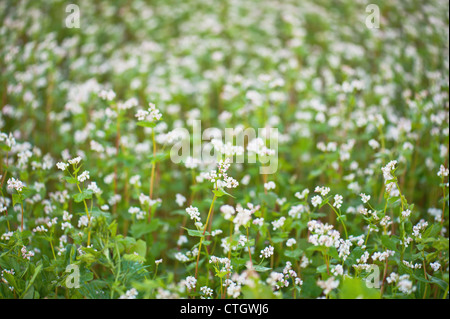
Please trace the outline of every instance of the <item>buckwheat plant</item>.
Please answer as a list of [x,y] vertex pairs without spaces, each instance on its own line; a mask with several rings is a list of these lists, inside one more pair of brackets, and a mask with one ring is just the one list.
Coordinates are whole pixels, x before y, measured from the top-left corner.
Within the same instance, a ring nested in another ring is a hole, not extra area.
[[382,1],[376,4],[381,18],[380,28],[367,29],[362,18],[367,14],[365,1],[342,0],[333,8],[326,1],[258,0],[190,0],[82,1],[80,29],[64,26],[66,2],[50,0],[43,1],[0,1],[0,235],[0,299],[344,299],[447,299],[449,295],[449,114],[448,1]]

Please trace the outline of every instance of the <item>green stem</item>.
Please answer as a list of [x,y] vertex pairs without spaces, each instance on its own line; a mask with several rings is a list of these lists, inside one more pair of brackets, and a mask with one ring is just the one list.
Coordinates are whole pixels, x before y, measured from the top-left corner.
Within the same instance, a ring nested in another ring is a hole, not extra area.
[[200,239],[199,247],[198,252],[196,264],[195,275],[196,280],[198,276],[198,267],[199,261],[203,239],[205,235],[206,231],[209,221],[210,216],[217,196],[215,195],[214,195],[208,214],[206,222],[204,228],[202,236]]

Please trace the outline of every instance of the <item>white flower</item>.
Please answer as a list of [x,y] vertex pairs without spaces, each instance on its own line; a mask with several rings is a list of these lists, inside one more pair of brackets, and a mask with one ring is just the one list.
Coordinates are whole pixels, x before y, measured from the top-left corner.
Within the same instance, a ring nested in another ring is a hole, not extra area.
[[176,202],[178,206],[182,207],[186,201],[186,197],[185,197],[181,194],[177,193],[176,196],[175,202]]
[[109,101],[112,101],[116,96],[115,92],[111,90],[101,90],[98,95],[101,99]]
[[321,196],[318,195],[314,196],[311,200],[311,204],[315,207],[316,207],[322,203],[322,199]]
[[414,287],[412,281],[409,280],[409,275],[403,275],[399,277],[399,281],[397,285],[400,291],[406,294],[410,294],[416,290],[416,289],[415,285]]
[[88,217],[84,215],[85,216],[81,216],[78,222],[78,228],[80,228],[82,226],[88,226],[89,221]]
[[197,207],[193,207],[192,204],[190,207],[186,208],[186,211],[189,215],[192,221],[193,220],[200,221],[200,213]]
[[92,182],[88,185],[87,189],[92,191],[95,194],[100,194],[102,192],[100,188],[97,186],[96,182]]
[[441,264],[437,261],[433,263],[430,263],[430,265],[435,273],[437,271],[441,268]]
[[282,227],[283,226],[286,219],[285,217],[281,217],[281,218],[277,220],[272,222],[273,228],[273,230],[275,230]]
[[196,286],[197,280],[196,278],[192,276],[188,276],[185,280],[184,282],[187,288],[190,290],[194,289]]
[[138,294],[137,290],[134,288],[130,289],[131,290],[126,291],[125,295],[122,295],[118,298],[121,299],[136,299],[136,298]]
[[374,149],[374,150],[379,148],[380,146],[379,142],[373,139],[370,139],[368,143],[371,148]]
[[314,192],[322,194],[321,195],[321,196],[325,196],[330,192],[330,188],[328,187],[321,187],[317,186],[314,191]]
[[371,196],[369,195],[367,195],[363,193],[361,193],[360,196],[363,203],[366,203],[370,200]]
[[291,238],[287,240],[286,245],[287,247],[291,247],[297,243],[295,239],[293,238]]
[[227,205],[223,205],[220,207],[220,211],[224,214],[224,217],[226,220],[230,220],[231,218],[236,212],[233,206]]
[[403,213],[401,213],[403,218],[408,218],[410,216],[411,212],[411,211],[412,210],[408,209],[404,211],[401,212]]
[[78,180],[79,182],[83,182],[90,178],[89,173],[89,171],[84,171],[83,173],[78,176]]
[[63,162],[58,162],[56,165],[58,169],[63,170],[61,171],[65,171],[69,165],[70,164],[67,164]]
[[264,188],[267,190],[275,189],[276,188],[276,184],[272,181],[268,181],[270,182],[264,183]]
[[300,193],[301,192],[297,192],[293,195],[297,198],[301,200],[305,199],[308,194],[310,193],[309,189],[305,189]]
[[319,280],[317,281],[317,285],[322,289],[324,294],[327,295],[334,289],[338,288],[339,284],[339,280],[335,280],[335,278],[334,277],[330,277],[325,281]]
[[342,196],[338,194],[334,196],[334,202],[333,206],[339,209],[341,206],[343,202],[343,196]]
[[34,256],[34,252],[32,251],[27,251],[26,247],[24,246],[23,245],[21,249],[22,257],[25,259],[29,260]]
[[262,250],[261,251],[260,258],[269,258],[273,255],[274,251],[274,247],[270,245],[267,247],[266,247]]
[[74,165],[78,164],[81,160],[81,157],[79,156],[72,159],[70,159],[69,158],[68,163]]
[[437,176],[441,177],[445,177],[449,176],[449,169],[444,166],[445,165],[440,165],[440,168],[438,174],[437,172]]
[[7,188],[10,189],[14,189],[18,192],[21,192],[22,190],[25,186],[20,180],[16,180],[15,178],[11,177],[7,182]]
[[200,290],[203,294],[202,298],[204,297],[208,298],[212,296],[213,293],[213,289],[210,288],[206,286],[204,286],[200,288]]

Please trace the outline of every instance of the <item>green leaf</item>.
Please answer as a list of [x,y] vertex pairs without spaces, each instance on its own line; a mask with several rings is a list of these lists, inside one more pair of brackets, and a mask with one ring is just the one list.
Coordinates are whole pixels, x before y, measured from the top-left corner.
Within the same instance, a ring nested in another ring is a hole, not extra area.
[[15,194],[17,193],[13,194],[12,193],[13,205],[14,207],[17,204],[22,204],[23,200],[20,194]]
[[155,122],[144,121],[140,121],[136,123],[138,126],[145,127],[154,128],[156,124]]
[[183,226],[183,230],[184,229],[188,232],[189,236],[197,237],[201,237],[208,236],[211,234],[207,231],[206,230],[205,235],[203,235],[203,231],[201,230],[196,230],[185,228]]
[[136,223],[131,226],[130,231],[132,235],[136,238],[140,238],[142,236],[153,232],[159,228],[159,221],[158,219],[154,219],[149,223]]
[[78,180],[76,178],[68,176],[64,176],[63,179],[69,183],[74,184],[78,184]]
[[255,265],[254,268],[255,271],[260,272],[266,272],[272,269],[273,268],[267,267],[266,267],[259,265]]
[[290,258],[297,259],[303,254],[303,251],[301,249],[297,249],[295,250],[285,250],[284,254],[285,256]]
[[78,203],[84,201],[82,200],[90,199],[92,198],[93,192],[92,190],[85,189],[80,193],[78,193],[73,195],[74,201]]
[[235,197],[225,191],[224,189],[220,188],[217,190],[213,190],[213,194],[214,193],[216,197],[221,197],[225,195],[229,196],[233,198],[235,198]]
[[29,291],[33,284],[36,279],[36,278],[41,271],[43,266],[41,265],[43,264],[39,264],[35,269],[35,270],[32,277],[27,286],[25,290],[22,295],[22,298],[27,295],[28,289]]
[[375,288],[369,288],[366,281],[360,278],[355,278],[345,277],[342,283],[339,288],[339,299],[380,299],[380,290]]
[[161,152],[159,153],[153,154],[149,156],[149,160],[152,162],[159,162],[163,160],[168,158],[170,154],[169,152]]
[[384,247],[385,246],[387,249],[395,251],[397,250],[397,243],[395,239],[395,237],[388,236],[386,235],[382,235],[381,237],[381,241]]

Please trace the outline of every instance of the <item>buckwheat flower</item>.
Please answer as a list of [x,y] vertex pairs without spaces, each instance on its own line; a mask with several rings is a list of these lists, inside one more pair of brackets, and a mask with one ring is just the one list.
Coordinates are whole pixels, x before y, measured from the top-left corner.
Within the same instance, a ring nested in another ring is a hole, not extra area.
[[297,198],[301,200],[305,199],[308,195],[310,193],[309,189],[305,189],[300,193],[301,192],[297,192],[293,195]]
[[178,193],[177,192],[175,201],[179,207],[182,207],[186,201],[186,197],[185,197],[181,194]]
[[389,277],[386,278],[386,280],[388,283],[389,284],[397,282],[399,279],[399,275],[397,273],[393,272],[392,272]]
[[78,176],[78,180],[79,182],[83,182],[90,178],[89,173],[89,171],[84,171],[83,173]]
[[82,227],[80,226],[86,226],[84,227],[88,226],[89,220],[87,216],[81,216],[78,222],[78,228]]
[[0,239],[2,240],[9,241],[10,237],[14,236],[13,235],[13,232],[11,231],[9,232],[7,232],[1,235]]
[[369,195],[367,195],[363,193],[361,193],[360,196],[363,203],[366,203],[370,200],[371,196]]
[[202,291],[203,296],[201,296],[202,300],[204,298],[208,298],[208,300],[211,296],[212,298],[213,291],[214,290],[206,286],[204,286],[200,288],[201,293]]
[[275,150],[268,148],[265,146],[265,142],[263,138],[258,137],[249,142],[247,146],[247,151],[251,154],[256,154],[259,156],[268,156],[273,155],[277,152]]
[[338,288],[340,282],[333,277],[331,277],[326,280],[327,281],[319,280],[317,281],[317,285],[322,289],[324,294],[327,295],[334,289]]
[[380,146],[379,142],[373,139],[370,139],[368,143],[371,148],[375,150],[379,148]]
[[418,238],[421,238],[421,231],[422,231],[428,226],[428,222],[427,222],[422,219],[413,227],[413,235]]
[[230,296],[235,299],[239,297],[241,293],[241,285],[236,284],[236,283],[231,281],[227,288],[227,295]]
[[200,213],[197,207],[193,207],[192,204],[190,207],[186,208],[186,211],[189,215],[191,219],[191,220],[200,221]]
[[430,265],[435,273],[437,271],[441,268],[441,264],[437,261],[433,263],[430,263]]
[[332,270],[332,274],[335,276],[339,276],[344,274],[343,268],[342,265],[336,265]]
[[434,220],[437,222],[441,222],[442,218],[442,209],[439,209],[434,207],[430,207],[429,209],[428,207],[427,213],[434,217]]
[[311,262],[312,261],[305,256],[307,255],[303,255],[300,262],[300,266],[301,268],[305,268],[308,267],[308,266]]
[[297,243],[295,239],[293,238],[291,238],[287,240],[286,245],[287,247],[291,247]]
[[25,186],[20,180],[16,180],[15,178],[11,177],[7,182],[7,188],[10,189],[14,189],[18,192],[22,192],[22,191]]
[[162,118],[162,114],[160,112],[153,103],[149,103],[149,109],[148,107],[149,117],[147,117],[147,120],[154,121],[158,121]]
[[261,251],[260,258],[269,258],[273,255],[274,251],[274,247],[270,245],[267,247],[266,247],[262,250]]
[[351,241],[350,240],[346,240],[340,239],[339,241],[339,245],[338,250],[340,259],[341,258],[345,261],[350,254],[350,247],[353,245]]
[[387,250],[383,252],[377,252],[373,253],[372,257],[373,261],[379,260],[377,261],[383,261],[390,257],[390,256],[394,256],[395,252],[391,250]]
[[87,189],[92,191],[95,194],[100,194],[102,193],[101,189],[97,186],[96,182],[91,182],[87,187]]
[[22,256],[24,259],[31,260],[31,256],[32,257],[34,256],[34,252],[32,251],[27,251],[26,247],[24,246],[22,246],[21,250]]
[[233,220],[234,225],[235,223],[235,229],[237,231],[241,225],[245,227],[251,220],[251,216],[253,212],[252,210],[247,209],[240,207],[242,206],[237,206],[237,213]]
[[441,177],[445,177],[449,176],[449,169],[444,166],[445,165],[440,165],[440,168],[438,174],[437,172],[437,176]]
[[136,299],[136,298],[138,294],[137,290],[134,288],[131,289],[125,292],[125,294],[120,296],[119,299]]
[[184,254],[180,252],[176,252],[174,255],[174,258],[181,262],[185,262],[189,261],[189,257],[188,257]]
[[316,207],[322,203],[322,197],[318,195],[317,195],[313,197],[312,196],[311,203],[314,207]]
[[397,163],[397,162],[398,161],[394,160],[392,161],[391,161],[385,166],[381,168],[385,182],[386,186],[386,192],[391,193],[391,192],[395,186],[395,183],[391,182],[387,182],[395,177],[392,175],[392,171],[394,170]]
[[69,164],[76,165],[81,161],[81,157],[79,156],[76,157],[72,159],[69,159],[68,162]]
[[325,196],[330,192],[330,188],[328,187],[321,187],[317,186],[314,191],[314,192],[322,194],[321,195],[321,196]]
[[65,171],[69,165],[69,164],[64,163],[62,162],[58,162],[56,165],[58,169],[63,170],[61,171]]
[[286,219],[285,217],[279,217],[281,218],[277,220],[272,222],[273,228],[273,230],[277,230],[277,229],[282,227],[283,226]]
[[48,232],[48,228],[47,230],[44,226],[38,226],[31,231],[36,232]]
[[61,224],[61,228],[63,231],[67,228],[68,229],[72,229],[73,227],[70,222],[64,222],[62,223]]
[[343,196],[342,196],[338,194],[334,196],[334,202],[333,206],[337,208],[338,209],[342,206],[343,200]]
[[413,264],[413,263],[406,260],[404,260],[402,261],[404,265],[412,269],[420,269],[422,268],[422,264],[418,263]]
[[189,290],[195,289],[197,281],[197,279],[196,278],[192,276],[189,276],[185,279],[184,283],[188,289]]
[[259,226],[260,228],[264,223],[264,218],[258,218],[254,219],[252,223],[255,225]]
[[270,182],[264,183],[264,188],[267,190],[275,189],[276,188],[276,184],[272,181],[268,181]]
[[214,237],[223,233],[224,232],[220,229],[216,230],[215,230],[211,232],[211,235]]
[[136,118],[140,121],[144,121],[149,114],[149,112],[145,110],[138,110],[135,115]]
[[235,216],[236,211],[235,211],[234,207],[233,207],[229,205],[223,205],[220,207],[220,211],[224,214],[224,219],[229,220],[231,219],[234,214]]
[[134,175],[130,177],[129,182],[132,185],[139,187],[141,186],[141,181],[140,183],[141,176],[139,175]]
[[305,206],[301,204],[297,205],[292,206],[288,212],[288,215],[293,218],[300,218],[302,213],[305,211]]
[[250,181],[251,177],[249,174],[246,174],[241,180],[241,184],[246,185],[248,185]]
[[411,280],[409,280],[409,275],[406,274],[399,277],[399,280],[397,284],[398,289],[402,292],[409,295],[409,294],[413,293],[416,289]]
[[180,236],[177,242],[177,245],[180,246],[183,244],[188,242],[188,240],[186,236],[185,235],[181,235],[183,236]]
[[116,96],[115,92],[112,90],[101,90],[98,95],[101,99],[108,101],[112,101]]
[[404,219],[405,217],[405,219],[409,217],[411,213],[411,210],[408,209],[404,211],[403,210],[401,214]]

